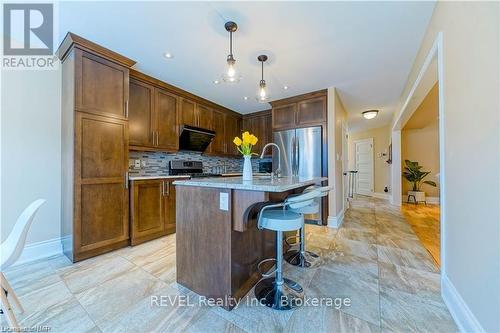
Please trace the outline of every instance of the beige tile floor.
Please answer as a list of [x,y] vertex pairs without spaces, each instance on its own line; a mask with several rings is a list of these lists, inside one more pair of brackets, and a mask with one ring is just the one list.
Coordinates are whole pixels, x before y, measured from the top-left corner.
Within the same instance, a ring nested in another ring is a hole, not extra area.
[[[306,297],[348,297],[352,303],[337,310],[331,306],[304,306],[291,311],[275,311],[263,306],[243,303],[230,312],[198,303],[199,296],[175,283],[175,236],[171,235],[136,247],[123,249],[72,265],[65,257],[56,257],[11,269],[6,274],[26,309],[25,313],[17,315],[23,327],[44,326],[50,327],[52,332],[312,332],[456,332],[457,328],[440,296],[439,271],[429,254],[422,246],[399,210],[378,199],[357,198],[345,216],[344,224],[338,231],[324,227],[307,226],[307,242],[309,248],[322,256],[319,267],[305,270],[285,264],[285,275],[299,282],[305,289]],[[175,301],[175,305],[156,306],[151,297],[170,296],[169,300]],[[253,291],[246,297],[253,298]]]

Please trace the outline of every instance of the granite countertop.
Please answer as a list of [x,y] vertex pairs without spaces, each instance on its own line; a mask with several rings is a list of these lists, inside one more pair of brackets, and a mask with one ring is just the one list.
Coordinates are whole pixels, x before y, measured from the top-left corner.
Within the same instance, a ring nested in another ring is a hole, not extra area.
[[243,181],[241,177],[233,177],[203,178],[184,180],[178,180],[173,182],[174,185],[179,186],[192,186],[218,188],[246,190],[268,192],[282,192],[301,187],[315,184],[328,179],[324,177],[309,178],[305,179],[294,177],[285,177],[276,179],[272,179],[269,177],[264,177],[254,177],[252,181]]
[[152,175],[150,176],[129,176],[129,180],[140,180],[159,179],[189,179],[190,177],[191,176],[173,175]]

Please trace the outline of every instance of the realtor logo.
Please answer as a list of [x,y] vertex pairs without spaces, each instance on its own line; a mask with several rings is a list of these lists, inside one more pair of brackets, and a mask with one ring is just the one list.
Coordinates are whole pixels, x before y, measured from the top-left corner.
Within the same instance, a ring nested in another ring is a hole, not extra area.
[[4,4],[3,9],[3,18],[4,24],[3,28],[4,34],[4,55],[53,55],[53,4],[44,4],[40,3],[30,4],[18,4]]
[[57,69],[58,65],[57,57],[53,55],[54,49],[55,24],[54,19],[54,4],[50,3],[11,3],[3,5],[3,52],[1,65],[3,69],[22,70],[44,70]]

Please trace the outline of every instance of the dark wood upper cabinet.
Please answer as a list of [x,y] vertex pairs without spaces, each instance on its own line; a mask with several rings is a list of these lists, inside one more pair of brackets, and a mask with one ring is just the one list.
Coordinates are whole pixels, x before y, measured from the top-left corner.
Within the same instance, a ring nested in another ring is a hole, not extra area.
[[253,150],[256,153],[260,154],[263,148],[267,143],[272,142],[272,118],[271,111],[267,110],[251,114],[247,114],[243,116],[243,120],[242,127],[241,131],[248,131],[257,136],[258,140],[259,139]]
[[154,88],[153,86],[130,77],[129,95],[129,142],[131,146],[148,147],[153,147],[154,128],[155,124],[154,117]]
[[205,106],[198,104],[197,107],[197,127],[201,127],[200,128],[212,130],[213,126],[212,122],[213,114],[213,113],[211,109]]
[[155,103],[156,131],[156,148],[168,150],[177,150],[178,148],[179,137],[178,128],[178,97],[164,90],[156,88],[155,91]]
[[272,108],[272,130],[280,130],[304,127],[311,125],[324,125],[327,121],[327,90],[322,90],[271,102]]
[[326,96],[318,97],[304,100],[297,103],[296,120],[297,124],[299,125],[316,124],[324,122],[326,119]]
[[226,137],[225,148],[226,154],[231,155],[239,155],[237,148],[233,143],[233,139],[237,136],[241,136],[241,118],[228,114],[226,114],[225,119],[225,131]]
[[272,129],[285,129],[292,128],[296,125],[295,116],[297,106],[294,102],[293,104],[284,105],[273,108],[272,113]]
[[127,105],[129,97],[129,72],[128,68],[96,55],[77,49],[75,51],[75,60],[76,98],[75,102],[77,111],[81,111],[125,119],[127,118]]
[[212,128],[215,132],[215,136],[212,142],[209,147],[210,149],[210,153],[215,154],[226,154],[225,147],[226,142],[225,125],[225,114],[221,112],[214,110],[213,113],[213,120],[212,124],[213,124]]
[[180,109],[181,119],[180,125],[184,125],[197,126],[197,116],[196,103],[188,99],[182,98],[181,99],[181,105]]
[[131,244],[136,245],[175,232],[175,188],[169,180],[161,179],[152,179],[150,180],[137,180],[131,182],[130,203],[131,201],[131,226],[130,230]]

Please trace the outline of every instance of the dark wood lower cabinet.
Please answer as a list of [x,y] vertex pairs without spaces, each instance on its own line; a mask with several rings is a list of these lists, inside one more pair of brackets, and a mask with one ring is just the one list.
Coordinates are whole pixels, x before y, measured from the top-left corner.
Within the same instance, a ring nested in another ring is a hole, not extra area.
[[175,189],[170,180],[162,179],[153,179],[149,180],[135,180],[131,181],[130,196],[130,204],[131,208],[130,219],[130,239],[131,245],[136,245],[175,232]]

